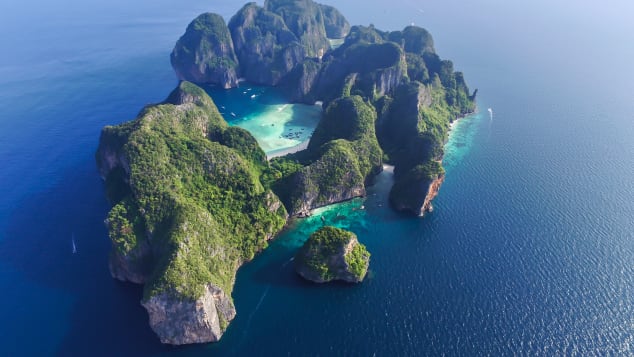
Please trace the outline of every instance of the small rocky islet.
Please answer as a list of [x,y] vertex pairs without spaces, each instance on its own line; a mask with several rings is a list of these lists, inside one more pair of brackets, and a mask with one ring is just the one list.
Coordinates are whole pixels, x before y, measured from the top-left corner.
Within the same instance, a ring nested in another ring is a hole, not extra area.
[[331,226],[324,226],[313,233],[299,250],[295,257],[295,268],[298,274],[307,280],[318,283],[324,283],[332,281],[341,281],[351,283],[359,283],[364,279],[367,273],[370,259],[370,255],[365,246],[360,243],[354,233]]
[[[108,264],[113,278],[144,285],[142,304],[149,314],[150,325],[163,343],[178,345],[218,341],[236,314],[231,295],[237,269],[267,247],[267,242],[282,230],[289,218],[306,216],[319,207],[366,195],[366,188],[386,163],[394,164],[394,185],[388,197],[393,208],[419,216],[428,211],[445,177],[441,161],[451,122],[475,110],[475,92],[471,95],[461,72],[455,72],[451,61],[439,59],[430,34],[420,27],[410,26],[401,31],[384,32],[373,27],[351,26],[337,9],[308,0],[266,0],[263,7],[251,2],[242,7],[227,23],[220,15],[208,13],[195,18],[177,42],[170,58],[180,83],[163,103],[146,106],[135,120],[102,129],[96,160],[111,208],[106,220],[112,247]],[[306,150],[267,161],[265,154],[249,131],[228,125],[209,96],[196,84],[211,84],[226,88],[238,87],[240,77],[255,84],[280,87],[292,103],[323,103],[324,111]],[[348,251],[352,233],[323,228],[317,236],[347,237],[344,251]],[[311,238],[300,252],[310,251],[318,239]],[[345,39],[336,49],[330,48],[331,39]],[[321,250],[315,257],[326,257]],[[329,273],[317,280],[332,277]]]

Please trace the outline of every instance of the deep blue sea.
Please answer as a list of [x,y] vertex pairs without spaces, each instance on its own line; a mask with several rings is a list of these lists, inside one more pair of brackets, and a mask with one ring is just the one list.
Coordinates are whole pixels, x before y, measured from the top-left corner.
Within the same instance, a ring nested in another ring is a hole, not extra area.
[[[459,122],[446,149],[447,177],[431,214],[422,219],[397,215],[386,206],[390,175],[383,173],[365,201],[354,201],[319,212],[330,222],[353,230],[372,253],[369,278],[361,284],[314,286],[298,279],[288,261],[308,234],[322,224],[320,217],[298,222],[272,243],[269,249],[239,271],[233,295],[238,314],[220,343],[176,348],[161,345],[149,327],[139,287],[113,281],[106,266],[110,246],[103,221],[109,207],[93,160],[101,127],[133,119],[144,105],[162,101],[178,82],[169,64],[169,52],[191,19],[203,11],[215,11],[228,18],[241,6],[237,1],[22,0],[0,2],[0,344],[0,356],[102,356],[353,355],[373,356],[440,355],[634,355],[634,50],[634,6],[626,0],[597,1],[405,0],[323,0],[340,8],[352,23],[394,30],[413,23],[430,29],[441,57],[452,59],[472,88],[479,88],[479,114]],[[73,236],[78,253],[71,253]]]

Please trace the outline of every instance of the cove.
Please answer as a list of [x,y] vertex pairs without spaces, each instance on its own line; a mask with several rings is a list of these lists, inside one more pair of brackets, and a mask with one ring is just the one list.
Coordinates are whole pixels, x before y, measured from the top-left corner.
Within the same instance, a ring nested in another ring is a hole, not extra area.
[[322,110],[321,104],[309,105],[288,103],[279,89],[272,87],[257,86],[242,81],[240,87],[226,90],[215,86],[208,86],[204,88],[213,99],[220,112],[228,123],[232,126],[237,126],[247,130],[255,137],[261,147],[269,158],[280,156],[305,149],[312,134],[320,119]]

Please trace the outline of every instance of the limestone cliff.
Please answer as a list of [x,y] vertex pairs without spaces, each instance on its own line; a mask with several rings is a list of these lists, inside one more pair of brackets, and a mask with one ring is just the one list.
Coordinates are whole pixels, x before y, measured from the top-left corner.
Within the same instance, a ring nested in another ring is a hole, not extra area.
[[[361,43],[343,46],[338,49],[324,61],[322,69],[313,89],[314,96],[327,102],[341,96],[355,94],[370,99],[374,99],[393,92],[396,87],[404,81],[407,76],[407,66],[405,54],[399,46],[390,42],[378,44]],[[350,77],[354,80],[349,81]]]
[[354,233],[330,226],[326,226],[313,233],[296,255],[295,260],[295,268],[298,274],[308,280],[318,283],[324,283],[336,280],[352,283],[358,283],[363,280],[368,270],[370,254],[363,245],[359,243],[357,237]]
[[306,51],[306,56],[320,58],[330,47],[326,31],[326,27],[321,6],[311,0],[265,0],[264,8],[269,11],[277,14],[281,16],[288,27],[295,35]]
[[239,10],[230,20],[228,25],[233,39],[235,48],[242,70],[242,76],[251,82],[266,85],[275,85],[299,64],[303,61],[306,55],[306,49],[300,42],[299,38],[288,28],[283,18],[277,14],[260,7],[254,3],[249,3]]
[[410,177],[397,181],[390,193],[390,203],[396,210],[410,213],[421,216],[433,210],[432,201],[438,194],[445,177],[444,173],[434,173],[429,176],[422,174],[417,176],[413,173],[409,173]]
[[177,42],[171,55],[171,63],[176,72],[179,79],[200,83],[207,83],[219,85],[224,88],[236,87],[238,83],[238,60],[235,54],[231,36],[223,18],[217,14],[207,13],[201,15],[191,22],[185,33]]
[[153,296],[142,303],[149,315],[150,325],[160,338],[161,342],[166,344],[179,345],[196,343],[215,342],[220,339],[228,324],[235,317],[236,313],[232,300],[219,288],[209,283],[205,288],[203,294],[195,300],[183,299],[176,294],[176,298],[171,294],[166,292]]
[[350,25],[344,16],[335,8],[331,6],[320,4],[319,6],[323,15],[326,34],[327,37],[331,39],[340,39],[345,38],[349,34],[350,30]]

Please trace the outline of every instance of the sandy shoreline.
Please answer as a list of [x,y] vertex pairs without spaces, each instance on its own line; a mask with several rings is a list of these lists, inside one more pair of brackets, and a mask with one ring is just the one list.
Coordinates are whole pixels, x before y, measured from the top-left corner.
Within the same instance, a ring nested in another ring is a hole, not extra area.
[[267,160],[270,160],[274,158],[283,156],[301,151],[306,149],[308,146],[310,139],[308,139],[295,146],[280,150],[274,152],[270,154],[267,154]]

